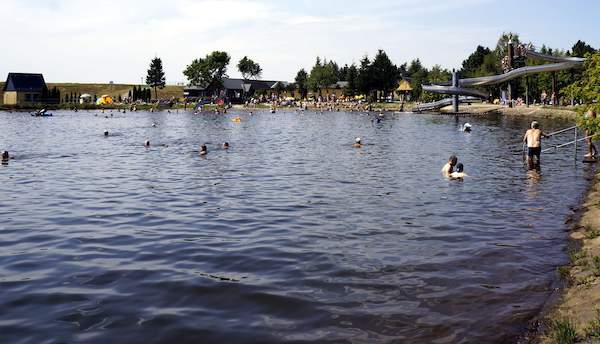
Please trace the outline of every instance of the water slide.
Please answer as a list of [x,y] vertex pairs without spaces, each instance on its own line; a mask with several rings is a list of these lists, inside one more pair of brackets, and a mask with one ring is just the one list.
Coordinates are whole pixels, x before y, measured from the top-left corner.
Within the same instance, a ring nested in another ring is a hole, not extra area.
[[[585,60],[584,58],[574,57],[561,57],[542,54],[525,48],[525,57],[551,62],[550,64],[523,67],[512,70],[504,74],[491,76],[462,79],[458,80],[458,86],[438,85],[423,85],[422,89],[431,93],[470,96],[480,97],[482,99],[488,98],[488,94],[479,90],[468,87],[493,85],[509,81],[526,75],[544,72],[551,72],[564,70],[574,68],[580,66]],[[432,103],[427,103],[418,105],[412,110],[418,112],[436,110],[448,105],[452,104],[452,98],[448,98],[444,102],[440,101]],[[451,103],[443,106],[447,101]],[[434,105],[440,105],[436,108]]]
[[[441,100],[433,102],[421,104],[416,106],[411,110],[414,112],[424,112],[438,110],[441,108],[452,105],[454,99],[450,98],[446,98]],[[478,95],[477,97],[459,97],[459,103],[469,103],[481,101],[481,99]]]

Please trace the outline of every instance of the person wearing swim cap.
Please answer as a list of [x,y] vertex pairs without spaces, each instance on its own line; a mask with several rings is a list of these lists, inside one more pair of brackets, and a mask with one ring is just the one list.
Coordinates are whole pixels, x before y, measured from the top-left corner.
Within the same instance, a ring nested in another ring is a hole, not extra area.
[[357,148],[361,148],[362,146],[362,141],[360,137],[358,137],[355,139],[355,143],[352,146],[352,147]]
[[226,150],[229,149],[229,144],[228,142],[224,142],[222,146],[222,148]]
[[150,147],[150,142],[151,141],[147,140],[144,142],[144,146],[146,147]]
[[471,124],[469,123],[465,123],[463,127],[463,131],[469,133],[471,132],[472,128]]
[[541,138],[545,138],[550,137],[542,131],[538,122],[534,120],[531,124],[531,128],[527,130],[522,141],[526,143],[528,148],[527,159],[528,168],[531,170],[535,168],[539,168],[540,164],[541,146]]
[[109,131],[107,130],[104,131],[104,136],[109,136]]

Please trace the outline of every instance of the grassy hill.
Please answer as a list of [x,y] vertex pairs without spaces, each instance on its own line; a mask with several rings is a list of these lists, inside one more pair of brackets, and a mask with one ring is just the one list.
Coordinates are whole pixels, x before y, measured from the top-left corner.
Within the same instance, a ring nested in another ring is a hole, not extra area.
[[[82,94],[87,93],[99,97],[103,95],[109,95],[116,99],[120,95],[123,97],[127,97],[130,90],[132,90],[134,85],[128,84],[104,84],[82,83],[47,83],[49,89],[56,86],[60,91],[62,96],[72,93]],[[178,98],[183,98],[183,86],[174,86],[168,85],[162,89],[158,89],[158,97],[164,99],[170,99],[171,97]],[[154,99],[154,90],[152,90],[152,96]]]
[[[127,97],[130,90],[132,90],[134,85],[128,84],[106,84],[84,83],[47,83],[48,88],[52,88],[56,86],[61,92],[61,96],[63,99],[65,94],[70,94],[71,92],[81,94],[87,93],[99,97],[103,95],[110,95],[117,99],[120,94],[123,97]],[[178,86],[168,85],[162,89],[158,89],[158,97],[162,99],[179,98],[183,98],[183,86]],[[0,104],[3,104],[3,94],[2,89],[4,86],[5,82],[0,82]],[[152,90],[152,96],[154,99],[154,90]]]

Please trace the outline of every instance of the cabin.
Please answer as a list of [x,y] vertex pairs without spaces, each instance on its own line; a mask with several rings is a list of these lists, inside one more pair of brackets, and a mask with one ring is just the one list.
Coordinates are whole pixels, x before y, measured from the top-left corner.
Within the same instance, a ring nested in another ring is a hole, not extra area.
[[33,104],[45,102],[48,89],[42,74],[20,73],[9,73],[3,88],[3,103],[6,105],[10,105]]
[[245,98],[255,97],[263,95],[269,99],[276,95],[287,95],[290,91],[290,83],[282,81],[248,80],[232,78],[222,78],[222,87],[220,91],[212,93],[208,91],[206,86],[189,86],[184,88],[184,98],[191,101],[206,97],[218,96],[222,98],[226,98],[228,102],[237,103],[242,103]]

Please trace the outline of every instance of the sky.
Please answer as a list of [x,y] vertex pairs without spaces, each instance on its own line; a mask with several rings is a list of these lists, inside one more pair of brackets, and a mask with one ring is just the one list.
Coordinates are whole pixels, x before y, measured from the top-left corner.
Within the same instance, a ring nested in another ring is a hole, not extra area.
[[600,27],[597,22],[600,2],[591,0],[505,1],[479,0],[372,0],[368,1],[336,0],[106,0],[100,1],[75,0],[0,0],[0,20],[2,24],[2,48],[0,52],[0,79],[10,72],[30,72],[43,73],[47,82],[139,83],[146,74],[151,59],[156,56],[162,59],[168,84],[187,81],[182,72],[193,59],[204,56],[215,50],[227,51],[232,57],[227,73],[231,77],[240,77],[236,64],[245,55],[260,64],[263,69],[262,79],[292,81],[300,68],[310,69],[318,55],[341,65],[357,62],[366,55],[373,56],[379,48],[385,50],[394,63],[400,64],[419,57],[426,67],[439,64],[446,68],[459,68],[462,62],[479,44],[493,48],[502,32],[517,32],[523,41],[567,50],[580,38],[596,48],[600,48]]

